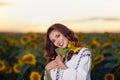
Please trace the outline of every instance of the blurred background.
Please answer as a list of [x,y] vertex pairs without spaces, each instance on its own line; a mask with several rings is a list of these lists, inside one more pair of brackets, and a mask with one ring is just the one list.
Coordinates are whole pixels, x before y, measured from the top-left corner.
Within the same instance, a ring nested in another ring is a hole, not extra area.
[[50,26],[55,23],[62,23],[75,32],[78,37],[86,46],[90,48],[92,55],[91,76],[92,80],[120,80],[120,57],[119,59],[120,53],[120,1],[118,0],[0,0],[0,80],[43,80],[44,67],[46,64],[46,60],[44,54],[44,50],[45,38],[46,32],[49,27]]

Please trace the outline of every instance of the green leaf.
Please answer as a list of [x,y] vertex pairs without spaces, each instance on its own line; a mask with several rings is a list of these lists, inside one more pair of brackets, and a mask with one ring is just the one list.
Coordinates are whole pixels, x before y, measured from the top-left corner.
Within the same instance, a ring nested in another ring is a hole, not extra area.
[[68,57],[68,52],[69,54],[70,50],[69,48],[58,48],[54,50],[57,52],[55,53],[62,55],[60,56],[65,57],[66,60]]
[[56,53],[62,55],[60,56],[64,56],[64,55],[69,53],[70,51],[70,49],[66,48],[57,48],[56,50],[55,48]]

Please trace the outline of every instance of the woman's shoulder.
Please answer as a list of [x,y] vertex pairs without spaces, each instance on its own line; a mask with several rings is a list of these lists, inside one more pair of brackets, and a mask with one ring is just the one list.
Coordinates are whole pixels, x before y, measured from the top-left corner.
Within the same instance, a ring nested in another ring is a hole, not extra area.
[[78,54],[76,54],[72,56],[71,61],[77,62],[76,61],[80,58],[84,58],[82,57],[89,56],[90,58],[91,54],[89,48],[84,47],[79,50]]
[[85,47],[84,47],[80,49],[78,53],[79,54],[74,54],[71,59],[71,60],[75,60],[80,58],[80,56],[85,56],[86,55],[90,56],[91,54],[89,48]]
[[83,53],[85,52],[90,54],[90,52],[89,48],[85,47],[84,47],[82,48],[81,48],[77,55],[85,54]]

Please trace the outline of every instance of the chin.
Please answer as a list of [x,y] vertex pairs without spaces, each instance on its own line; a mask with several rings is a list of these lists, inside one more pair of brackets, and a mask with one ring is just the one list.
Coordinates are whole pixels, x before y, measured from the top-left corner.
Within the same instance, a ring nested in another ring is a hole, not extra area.
[[66,45],[61,48],[66,48],[67,46]]
[[64,47],[59,47],[62,48],[66,48]]

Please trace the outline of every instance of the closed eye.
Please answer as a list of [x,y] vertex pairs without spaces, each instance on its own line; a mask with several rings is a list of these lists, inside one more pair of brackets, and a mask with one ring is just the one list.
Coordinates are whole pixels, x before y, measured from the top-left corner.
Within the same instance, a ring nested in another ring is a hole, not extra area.
[[56,35],[56,38],[59,38],[60,36],[60,34]]
[[[59,34],[54,37],[58,38],[60,37],[60,34]],[[55,40],[53,38],[52,42],[55,43]]]

